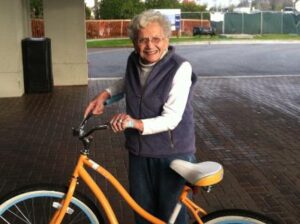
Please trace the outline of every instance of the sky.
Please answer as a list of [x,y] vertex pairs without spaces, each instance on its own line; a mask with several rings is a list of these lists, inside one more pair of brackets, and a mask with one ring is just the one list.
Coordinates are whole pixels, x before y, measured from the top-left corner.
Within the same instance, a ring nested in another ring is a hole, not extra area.
[[87,6],[89,7],[93,7],[94,5],[94,0],[84,0]]
[[[237,5],[240,1],[241,0],[196,0],[198,3],[203,4],[207,4],[208,8],[215,6],[230,6],[228,5],[233,4]],[[92,7],[94,4],[94,0],[85,0],[85,1],[87,5],[87,6]]]
[[210,8],[214,6],[220,6],[224,7],[228,6],[232,4],[236,5],[241,1],[239,0],[196,0],[198,3],[203,4],[207,4],[208,8]]

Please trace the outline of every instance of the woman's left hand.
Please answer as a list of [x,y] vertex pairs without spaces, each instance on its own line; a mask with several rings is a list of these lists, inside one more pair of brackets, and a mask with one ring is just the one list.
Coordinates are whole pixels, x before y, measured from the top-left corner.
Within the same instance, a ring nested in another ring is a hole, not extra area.
[[122,113],[114,115],[110,122],[111,127],[114,132],[121,132],[125,130],[127,128],[135,128],[135,124],[136,120],[134,119],[129,115],[124,113]]

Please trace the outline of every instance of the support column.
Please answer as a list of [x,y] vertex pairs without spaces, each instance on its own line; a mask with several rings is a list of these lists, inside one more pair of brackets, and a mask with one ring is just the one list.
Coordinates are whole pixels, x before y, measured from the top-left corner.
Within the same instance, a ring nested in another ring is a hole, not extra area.
[[0,42],[0,97],[15,97],[23,95],[24,91],[23,73],[22,58],[22,52],[21,41],[26,37],[30,36],[31,30],[30,21],[29,0],[11,0],[9,1],[1,1],[0,14],[0,30],[1,28]]
[[88,81],[88,72],[87,55],[85,29],[85,15],[84,0],[44,0],[44,14],[45,36],[51,39],[52,65],[54,85],[86,85]]

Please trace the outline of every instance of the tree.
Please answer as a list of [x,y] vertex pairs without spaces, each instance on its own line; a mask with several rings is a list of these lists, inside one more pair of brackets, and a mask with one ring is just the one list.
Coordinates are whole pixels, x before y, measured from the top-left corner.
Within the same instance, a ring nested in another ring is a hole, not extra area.
[[122,5],[121,14],[124,19],[129,19],[133,17],[143,11],[145,8],[144,4],[142,3],[138,0],[133,0],[126,2]]
[[201,12],[206,11],[206,7],[208,6],[204,5],[197,5],[196,3],[192,2],[184,2],[179,5],[182,12]]
[[90,8],[86,6],[86,3],[85,5],[85,18],[87,19],[91,19],[91,9]]
[[142,3],[138,0],[102,0],[100,3],[100,11],[99,9],[101,19],[130,19],[130,18],[144,10],[144,4]]
[[100,2],[96,0],[95,0],[93,9],[94,15],[94,19],[100,19]]
[[42,0],[30,0],[30,5],[31,17],[34,18],[43,18],[43,7]]
[[[289,6],[293,6],[292,1],[293,0],[255,0],[252,2],[252,6],[253,6],[257,9],[262,10],[266,10],[281,11],[284,7]],[[242,0],[241,4],[238,5],[240,6],[244,6],[246,5],[248,0]]]
[[176,0],[146,0],[145,5],[146,9],[169,9],[180,8],[180,5],[178,1]]
[[239,4],[238,3],[238,7],[248,7],[249,5],[249,1],[247,0],[241,0]]
[[256,0],[252,2],[252,6],[257,9],[265,11],[263,10],[270,10],[270,4],[269,0]]
[[100,18],[105,19],[120,19],[121,17],[121,10],[122,0],[102,0],[100,3],[100,11],[99,9],[100,14]]
[[[195,3],[191,2],[184,2],[180,4],[181,14],[181,18],[186,19],[205,19],[209,18],[208,12],[206,10],[207,5],[196,5]],[[206,13],[203,13],[204,12]]]
[[292,7],[293,5],[292,1],[290,0],[270,0],[270,9],[276,11],[281,11],[284,7],[288,6]]
[[233,12],[235,7],[235,5],[231,4],[232,5],[229,5],[228,9],[227,7],[227,12]]

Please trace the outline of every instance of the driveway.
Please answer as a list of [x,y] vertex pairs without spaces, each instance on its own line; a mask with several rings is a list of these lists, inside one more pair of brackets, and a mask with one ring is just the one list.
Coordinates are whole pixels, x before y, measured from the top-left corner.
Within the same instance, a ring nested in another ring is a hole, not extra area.
[[[196,74],[200,76],[249,76],[300,75],[300,44],[296,43],[284,44],[271,44],[249,43],[247,44],[209,44],[187,45],[177,45],[176,48],[177,53],[188,59],[191,63]],[[128,56],[132,50],[131,48],[119,48],[115,49],[89,49],[88,55],[89,65],[89,78],[121,77],[124,73],[126,66],[126,61]]]

